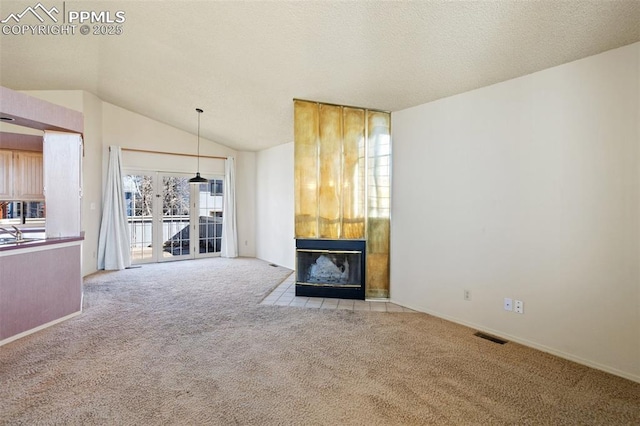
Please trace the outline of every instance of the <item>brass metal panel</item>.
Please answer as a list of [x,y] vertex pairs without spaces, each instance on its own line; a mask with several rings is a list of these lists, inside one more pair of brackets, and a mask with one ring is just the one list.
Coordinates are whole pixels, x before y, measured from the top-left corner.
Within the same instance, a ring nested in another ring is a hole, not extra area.
[[368,218],[368,227],[366,269],[366,297],[373,298],[389,297],[390,272],[389,265],[390,261],[389,256],[389,235],[390,221],[386,218]]
[[367,230],[366,234],[367,244],[367,297],[388,297],[390,276],[389,271],[390,233],[391,150],[390,129],[390,114],[376,111],[367,111],[367,144]]
[[295,219],[295,238],[318,238],[317,224],[318,210],[318,155],[319,119],[318,107],[316,103],[300,101],[294,101],[294,163]]
[[389,253],[367,253],[366,266],[366,280],[365,297],[370,298],[389,298],[390,280],[390,271],[389,264],[390,260]]
[[344,107],[343,112],[344,129],[343,148],[342,208],[342,238],[349,239],[363,239],[365,235],[365,170],[366,166],[365,149],[365,113],[364,109],[359,109]]
[[366,298],[389,298],[389,277],[391,173],[390,113],[298,100],[294,100],[295,194],[295,238],[366,239],[367,252],[366,269]]
[[342,160],[342,108],[338,106],[320,104],[319,109],[319,193],[318,216],[318,232],[319,238],[336,239],[340,238],[341,214]]

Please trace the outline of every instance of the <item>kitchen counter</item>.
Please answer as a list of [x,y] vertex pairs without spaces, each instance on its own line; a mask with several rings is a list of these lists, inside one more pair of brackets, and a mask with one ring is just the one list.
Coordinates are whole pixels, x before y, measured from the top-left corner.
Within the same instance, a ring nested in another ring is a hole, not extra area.
[[[0,245],[0,346],[27,335],[70,318],[81,313],[82,301],[81,248],[83,236],[63,238],[51,238]],[[25,232],[25,238],[32,238]]]
[[0,245],[0,257],[5,253],[2,252],[7,252],[15,250],[24,249],[31,249],[36,247],[49,246],[72,242],[84,240],[84,236],[74,237],[44,238],[30,239],[35,237],[28,236],[29,234],[25,232],[25,238],[30,240],[21,242],[13,243],[9,243]]

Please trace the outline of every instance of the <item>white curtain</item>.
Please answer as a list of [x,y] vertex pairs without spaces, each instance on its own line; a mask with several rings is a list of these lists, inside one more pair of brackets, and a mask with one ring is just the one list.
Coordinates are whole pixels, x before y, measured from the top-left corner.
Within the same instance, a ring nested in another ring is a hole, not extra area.
[[130,239],[126,212],[121,163],[121,149],[117,146],[110,146],[109,165],[103,203],[103,212],[98,245],[98,269],[115,270],[120,270],[131,266],[130,249],[129,251]]
[[223,215],[222,230],[221,253],[221,257],[234,258],[238,256],[237,241],[236,213],[235,194],[235,166],[233,157],[228,157],[225,162],[225,175],[223,193]]

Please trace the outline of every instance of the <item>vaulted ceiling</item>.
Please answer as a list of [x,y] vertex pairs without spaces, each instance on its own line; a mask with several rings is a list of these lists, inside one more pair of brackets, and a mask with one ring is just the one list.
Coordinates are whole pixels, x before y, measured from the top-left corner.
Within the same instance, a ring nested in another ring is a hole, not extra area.
[[[89,91],[106,101],[189,132],[195,133],[196,107],[203,108],[201,136],[239,150],[259,150],[292,141],[293,97],[395,111],[552,67],[640,40],[640,1],[447,1],[397,2],[278,1],[258,2],[176,1],[42,1],[43,7],[59,9],[58,19],[69,19],[69,11],[109,11],[112,20],[118,10],[123,12],[122,35],[80,34],[79,24],[72,35],[4,34],[0,34],[0,85],[16,90],[45,90],[78,89]],[[38,1],[1,1],[0,21],[37,5]],[[19,24],[38,24],[34,17],[25,15]],[[15,18],[2,25],[17,25]]]

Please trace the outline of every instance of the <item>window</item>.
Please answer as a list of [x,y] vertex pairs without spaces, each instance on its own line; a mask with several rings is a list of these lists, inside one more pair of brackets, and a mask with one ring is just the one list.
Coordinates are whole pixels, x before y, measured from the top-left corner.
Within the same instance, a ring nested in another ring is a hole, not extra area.
[[44,225],[45,221],[45,202],[41,201],[0,201],[0,225],[4,225],[8,224],[13,225],[18,225],[23,224]]
[[211,196],[219,196],[223,195],[223,181],[221,180],[210,180],[209,183],[209,191]]
[[221,249],[223,206],[223,180],[219,179],[212,179],[206,184],[200,184],[198,187],[198,212],[199,234],[199,254],[212,253],[219,253]]

